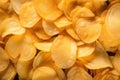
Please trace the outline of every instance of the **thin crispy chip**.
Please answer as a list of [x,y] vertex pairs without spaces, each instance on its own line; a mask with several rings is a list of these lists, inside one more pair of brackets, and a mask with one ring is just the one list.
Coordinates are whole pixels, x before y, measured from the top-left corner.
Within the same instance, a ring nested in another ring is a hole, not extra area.
[[40,19],[40,15],[39,17],[35,9],[32,1],[28,2],[27,2],[22,5],[20,11],[19,18],[20,16],[20,21],[23,27],[30,28],[34,26]]
[[3,75],[2,73],[3,76],[0,77],[1,80],[13,80],[16,74],[16,70],[15,69],[12,65],[11,63]]
[[57,67],[54,63],[51,67],[55,70],[59,78],[59,80],[66,80],[66,77],[64,71],[62,69],[58,67]]
[[10,18],[6,18],[0,25],[1,26],[0,29],[0,36],[1,34],[3,38],[4,37],[11,34],[21,34],[25,33],[25,29],[20,25],[20,23],[16,17],[12,17]]
[[95,48],[95,43],[90,43],[92,44],[85,44],[78,47],[78,51],[77,58],[85,57],[90,55],[94,52]]
[[99,40],[104,47],[106,51],[115,52],[117,50],[120,43],[120,39],[116,39],[111,37],[108,33],[105,26],[103,26],[101,32],[101,36],[100,34]]
[[48,52],[44,52],[42,51],[38,53],[34,60],[33,64],[33,68],[36,69],[36,68],[41,66],[44,65],[48,65],[52,63],[53,62],[51,58],[51,54]]
[[19,15],[21,6],[23,4],[26,2],[31,1],[32,0],[10,0],[10,4],[15,12]]
[[22,79],[28,79],[30,71],[31,71],[32,67],[31,64],[32,66],[32,60],[30,61],[23,61],[19,60],[17,63],[16,68],[18,74],[21,80]]
[[76,24],[75,29],[76,32],[80,38],[80,39],[86,43],[91,43],[95,41],[99,38],[101,31],[101,24],[96,22],[92,22],[84,19],[79,19]]
[[109,58],[102,45],[98,42],[96,42],[96,48],[94,54],[94,58],[90,60],[83,64],[89,69],[97,69],[109,67],[112,67],[112,65]]
[[0,74],[8,67],[9,63],[9,59],[5,51],[1,46],[0,49]]
[[118,4],[113,5],[108,11],[106,16],[105,25],[107,31],[112,38],[115,38],[120,39],[120,33],[119,35],[120,28],[120,24],[119,23],[120,17],[119,19],[120,15],[120,10],[119,12],[120,7],[120,3],[116,3]]
[[76,40],[80,40],[80,39],[72,27],[70,27],[66,29],[66,31],[72,38]]
[[67,76],[67,80],[81,80],[79,79],[84,80],[92,80],[92,76],[89,74],[83,69],[80,67],[76,66],[74,67],[73,67],[68,71]]
[[120,56],[120,52],[118,50],[115,56],[112,61],[114,67],[120,74],[120,69],[119,67],[120,63],[119,65],[120,60],[119,62]]
[[40,43],[35,43],[34,46],[38,49],[45,52],[50,52],[51,47],[52,43],[53,42],[38,42]]
[[36,10],[41,17],[46,20],[50,21],[54,21],[55,20],[62,15],[62,13],[58,8],[56,2],[53,0],[48,0],[50,1],[46,0],[34,0],[34,5],[36,9]]
[[59,28],[61,30],[63,30],[68,27],[72,24],[72,22],[68,20],[65,16],[61,16],[63,17],[58,18],[54,23],[58,29]]
[[35,55],[36,51],[35,47],[33,45],[34,42],[37,42],[34,36],[29,33],[27,33],[23,35],[18,35],[10,37],[6,44],[5,49],[7,52],[7,53],[12,61],[15,62],[17,62],[19,56],[21,55],[21,59],[25,60],[29,60],[30,59]]
[[95,16],[95,15],[90,9],[85,7],[78,6],[76,7],[71,11],[70,16],[71,16],[73,21],[75,21],[79,19],[80,18],[90,18]]
[[55,70],[50,67],[46,66],[42,66],[44,67],[40,67],[35,70],[33,74],[32,80],[59,80],[59,79],[55,71]]
[[66,17],[70,20],[71,20],[70,14],[72,10],[76,7],[77,1],[78,0],[64,0],[64,3],[63,8],[64,6],[63,10]]
[[55,23],[45,21],[44,19],[42,22],[42,26],[46,34],[49,34],[47,35],[51,36],[55,35],[61,32],[60,31],[54,24]]
[[65,35],[60,35],[57,37],[56,38],[53,42],[51,49],[51,54],[52,58],[55,62],[56,65],[60,68],[65,68],[63,69],[71,67],[75,62],[76,58],[77,45],[76,44],[73,39],[72,39],[69,37]]

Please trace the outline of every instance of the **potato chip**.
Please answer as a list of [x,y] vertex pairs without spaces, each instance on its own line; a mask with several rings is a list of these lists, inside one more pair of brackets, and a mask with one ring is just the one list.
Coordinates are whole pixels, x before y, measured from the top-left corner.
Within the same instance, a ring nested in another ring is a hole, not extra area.
[[23,59],[24,61],[24,59],[28,60],[32,58],[30,57],[33,57],[35,55],[36,51],[36,49],[33,45],[34,42],[37,42],[35,38],[36,37],[32,37],[34,36],[29,33],[27,33],[23,35],[17,35],[10,37],[6,44],[5,49],[6,50],[8,55],[13,62],[15,61],[16,62],[17,61],[19,56],[21,55],[21,59]]
[[5,70],[6,70],[9,64],[9,59],[5,51],[1,46],[0,48],[0,74]]
[[36,69],[36,68],[41,66],[44,65],[48,65],[52,63],[54,61],[52,61],[50,52],[44,52],[42,51],[38,53],[34,60],[33,64],[33,68]]
[[76,23],[75,30],[77,34],[83,42],[87,43],[91,43],[95,41],[99,38],[101,31],[101,24],[97,22],[93,22],[83,19],[79,19]]
[[0,8],[6,10],[8,9],[9,5],[9,0],[0,0]]
[[67,76],[67,80],[92,80],[92,76],[90,75],[83,69],[80,67],[77,66],[73,67],[68,71]]
[[4,37],[11,34],[18,34],[16,35],[21,34],[25,33],[25,29],[20,25],[20,23],[17,18],[13,17],[9,18],[6,18],[0,25],[1,26],[0,29],[0,34],[3,38]]
[[32,80],[59,80],[59,79],[55,71],[55,70],[50,67],[46,66],[43,66],[38,68],[34,71],[33,75]]
[[28,2],[27,2],[22,5],[20,10],[20,14],[19,15],[21,24],[23,27],[30,28],[34,26],[40,19],[40,18],[37,13],[35,9],[32,1]]
[[72,10],[76,7],[77,3],[77,0],[66,0],[64,1],[64,5],[63,8],[64,6],[63,10],[66,17],[70,20],[71,20],[70,14]]
[[112,6],[111,7],[108,11],[106,17],[105,22],[105,26],[107,31],[111,37],[116,39],[120,39],[119,31],[120,31],[119,17],[120,15],[119,16],[120,12],[119,10],[120,8],[120,3],[117,3]]
[[59,68],[54,64],[50,66],[56,71],[56,72],[59,78],[59,80],[66,80],[66,76],[64,72],[61,68]]
[[71,11],[70,16],[71,16],[73,21],[75,21],[79,19],[80,18],[88,18],[95,17],[95,15],[89,8],[78,6],[77,6]]
[[[96,74],[94,78],[94,80],[119,80],[120,79],[119,76],[120,75],[114,74],[114,72],[112,72],[116,70],[111,70],[107,68],[107,69],[104,70],[99,73]],[[116,73],[117,72],[115,72],[115,73]]]
[[0,79],[3,80],[13,80],[16,74],[16,70],[15,69],[12,65],[13,64],[10,64],[6,71],[4,71],[6,72],[1,75],[3,76],[0,76]]
[[101,34],[99,38],[99,40],[105,49],[106,51],[115,52],[116,52],[117,49],[120,43],[120,39],[116,39],[111,37],[108,33],[105,26],[102,26]]
[[15,12],[19,15],[20,11],[21,5],[26,2],[30,1],[32,0],[10,0],[10,4]]
[[76,42],[78,47],[79,46],[86,44],[82,41],[80,40]]
[[66,31],[72,38],[76,40],[80,40],[80,39],[76,33],[73,28],[70,27],[66,29]]
[[32,66],[32,61],[26,61],[18,60],[16,67],[16,69],[20,79],[28,79],[30,71],[31,71],[32,68],[31,64]]
[[4,19],[8,17],[8,15],[4,10],[0,8],[0,25],[1,23]]
[[71,67],[75,62],[76,58],[77,45],[76,44],[74,40],[69,37],[65,35],[60,35],[57,37],[56,38],[53,42],[51,49],[51,55],[54,62],[55,60],[55,64],[60,68],[64,68],[63,69]]
[[55,20],[62,15],[62,13],[58,8],[56,2],[53,0],[48,0],[50,1],[46,0],[34,0],[34,5],[36,9],[36,10],[41,17],[46,20],[50,21],[54,21]]
[[120,66],[119,62],[120,52],[118,50],[115,56],[112,61],[112,63],[115,69],[120,73],[119,64]]
[[45,52],[50,52],[51,47],[52,43],[53,42],[38,42],[40,43],[35,43],[34,46],[38,49]]
[[104,9],[108,7],[107,6],[106,0],[91,0],[93,1],[93,5],[95,9],[97,14],[101,14]]
[[48,36],[53,36],[58,34],[59,32],[60,34],[60,30],[51,22],[48,22],[44,20],[42,22],[42,26],[46,34],[50,35]]
[[63,17],[58,18],[54,23],[58,29],[59,28],[61,30],[63,30],[68,27],[72,24],[72,22],[68,20],[65,16],[61,16]]
[[94,52],[95,48],[95,43],[90,43],[92,44],[85,44],[78,47],[77,59],[78,58],[85,57],[90,55]]
[[83,64],[89,69],[97,69],[109,67],[112,68],[112,65],[109,58],[102,45],[98,42],[96,42],[96,48],[94,54],[95,54],[94,58],[90,60]]

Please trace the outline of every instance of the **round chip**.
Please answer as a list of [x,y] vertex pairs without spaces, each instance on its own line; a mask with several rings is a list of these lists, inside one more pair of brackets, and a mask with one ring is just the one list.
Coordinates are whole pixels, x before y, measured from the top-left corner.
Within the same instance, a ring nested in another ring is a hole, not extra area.
[[4,49],[0,47],[0,73],[1,73],[8,67],[9,63],[9,58],[6,53]]
[[23,4],[22,5],[21,7],[19,17],[20,15],[20,21],[23,27],[30,28],[34,26],[40,19],[40,15],[39,17],[35,9],[32,1],[29,2],[27,2]]
[[33,74],[32,80],[59,80],[59,79],[55,71],[55,70],[50,67],[46,66],[42,66],[44,67],[40,67],[35,70]]
[[92,22],[84,19],[79,19],[76,23],[75,30],[77,34],[80,38],[80,39],[86,43],[91,43],[95,41],[99,38],[101,31],[101,24],[96,22]]
[[36,9],[36,10],[41,17],[46,20],[50,21],[54,21],[55,20],[62,15],[62,13],[58,8],[56,2],[53,0],[34,0],[34,5]]
[[64,68],[63,69],[71,67],[75,62],[76,60],[76,56],[77,46],[73,39],[72,39],[69,37],[65,35],[60,35],[57,37],[56,38],[53,42],[51,49],[51,55],[54,62],[55,60],[55,64],[60,68]]
[[67,80],[93,80],[91,75],[89,74],[83,69],[80,67],[77,66],[73,67],[68,71],[67,76]]

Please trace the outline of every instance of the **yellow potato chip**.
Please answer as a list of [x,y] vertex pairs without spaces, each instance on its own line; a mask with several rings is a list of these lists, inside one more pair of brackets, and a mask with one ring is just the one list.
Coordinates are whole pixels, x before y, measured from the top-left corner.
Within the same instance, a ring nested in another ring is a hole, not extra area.
[[91,43],[95,41],[99,38],[101,31],[101,24],[97,22],[93,22],[83,19],[79,19],[76,23],[75,30],[77,34],[83,42],[87,43]]
[[50,1],[46,0],[34,0],[34,5],[36,9],[36,10],[41,17],[46,20],[50,21],[54,21],[55,20],[62,15],[62,13],[58,8],[56,2],[53,0],[48,0]]
[[66,76],[63,70],[55,65],[54,63],[51,67],[55,70],[59,78],[59,80],[66,80]]
[[91,75],[86,72],[85,70],[80,67],[76,66],[73,67],[68,71],[67,76],[67,80],[81,80],[79,79],[84,80],[93,80]]
[[34,46],[38,49],[45,52],[50,52],[51,47],[52,43],[53,42],[38,42],[40,43],[35,43]]
[[68,20],[65,16],[61,16],[63,17],[58,18],[54,23],[58,29],[59,28],[61,30],[63,30],[68,27],[72,24],[72,22]]
[[10,4],[14,11],[19,15],[20,11],[20,9],[23,3],[24,5],[25,2],[32,1],[30,0],[10,0]]
[[19,15],[21,24],[23,27],[30,28],[34,26],[40,19],[40,18],[37,13],[35,9],[32,1],[28,2],[27,2],[22,5],[20,10],[20,14]]
[[37,42],[34,36],[29,33],[28,33],[21,35],[17,35],[10,37],[6,44],[5,49],[6,50],[8,55],[13,62],[15,61],[16,62],[17,61],[19,56],[20,56],[21,60],[29,60],[34,57],[36,53],[36,49],[33,44],[35,42]]
[[58,76],[57,75],[55,70],[50,67],[46,66],[43,66],[38,68],[34,71],[33,75],[32,80],[59,80]]
[[54,62],[55,60],[55,64],[60,68],[64,68],[63,69],[71,67],[75,62],[76,58],[77,45],[76,45],[75,41],[71,38],[65,35],[60,35],[57,37],[56,38],[53,42],[51,49],[51,55]]
[[6,70],[9,64],[9,58],[5,51],[1,46],[0,48],[0,74],[5,70]]
[[90,43],[92,44],[85,44],[78,47],[77,59],[78,58],[85,57],[90,55],[94,52],[95,48],[95,43]]
[[66,31],[72,38],[76,40],[80,40],[80,39],[73,28],[71,27],[70,27],[66,29]]
[[76,7],[77,1],[78,0],[64,0],[64,3],[63,8],[64,6],[63,11],[66,17],[70,20],[71,20],[70,14],[72,10]]
[[103,11],[104,10],[108,7],[107,6],[106,0],[91,0],[93,1],[93,5],[95,9],[96,13],[100,15]]
[[105,26],[102,26],[101,35],[100,34],[99,40],[104,47],[106,51],[115,52],[117,51],[115,50],[117,50],[120,43],[120,39],[116,39],[110,36],[107,31]]
[[18,74],[20,79],[28,79],[30,71],[31,71],[32,67],[31,64],[32,66],[32,60],[30,61],[26,61],[18,60],[17,64],[16,65],[16,70]]
[[53,36],[58,34],[59,32],[60,34],[60,30],[53,24],[55,23],[45,21],[44,19],[42,22],[42,26],[46,34],[50,35],[48,36]]
[[120,13],[119,8],[120,10],[120,3],[117,3],[112,6],[110,8],[107,13],[105,21],[105,26],[107,31],[111,37],[116,39],[120,39],[120,33],[119,35],[120,28],[119,19]]
[[110,60],[107,54],[102,45],[98,42],[96,42],[96,48],[94,54],[94,58],[90,60],[83,64],[89,69],[97,69],[109,67],[112,68],[112,65]]
[[16,74],[16,71],[13,65],[11,64],[10,64],[6,71],[4,71],[6,72],[1,75],[3,76],[0,76],[0,79],[3,80],[13,80]]
[[89,8],[78,6],[77,6],[71,11],[70,16],[71,16],[73,21],[75,21],[79,19],[80,18],[88,18],[95,17],[95,15]]
[[119,62],[120,52],[118,51],[117,51],[115,56],[112,60],[112,63],[115,69],[120,73],[119,64],[120,66]]
[[16,35],[25,33],[25,29],[21,26],[19,21],[16,17],[12,17],[10,18],[6,18],[0,25],[1,26],[0,29],[0,34],[3,38],[4,37],[11,34],[18,34]]
[[44,52],[42,51],[38,53],[34,60],[33,64],[33,68],[36,69],[36,68],[41,66],[44,65],[48,65],[52,63],[54,61],[52,61],[50,52]]

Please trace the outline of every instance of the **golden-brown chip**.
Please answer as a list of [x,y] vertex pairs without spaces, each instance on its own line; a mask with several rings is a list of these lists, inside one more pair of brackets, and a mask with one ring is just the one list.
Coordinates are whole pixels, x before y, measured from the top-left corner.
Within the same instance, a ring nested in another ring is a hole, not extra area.
[[35,9],[32,1],[29,2],[25,2],[27,3],[22,4],[20,11],[20,14],[19,15],[21,24],[23,27],[30,28],[34,26],[40,19],[40,15],[39,17]]
[[85,44],[78,47],[77,59],[78,58],[85,57],[90,55],[94,52],[95,48],[95,43],[90,43],[92,44]]
[[92,80],[92,76],[89,74],[83,69],[80,67],[77,66],[73,67],[68,71],[67,76],[67,80]]
[[50,21],[54,21],[55,20],[62,15],[62,13],[58,8],[56,2],[53,0],[34,0],[34,5],[36,9],[36,10],[41,17],[46,20]]
[[43,20],[42,23],[43,30],[44,30],[47,35],[52,36],[56,35],[61,32],[60,31],[57,27],[56,27],[54,23]]
[[3,71],[6,70],[9,64],[9,58],[4,49],[0,47],[0,73],[1,75]]
[[51,55],[54,62],[55,60],[55,64],[60,68],[64,68],[63,69],[71,67],[75,62],[76,58],[77,45],[76,45],[75,41],[71,38],[65,35],[60,35],[57,37],[56,38],[53,42],[51,49]]
[[80,39],[86,43],[91,43],[95,41],[99,38],[101,31],[101,24],[97,22],[93,22],[83,19],[79,19],[76,23],[75,30],[77,34],[80,38]]
[[94,56],[93,59],[89,60],[85,63],[83,64],[89,69],[98,69],[102,68],[111,67],[112,69],[112,65],[110,60],[107,54],[102,45],[98,42],[96,42],[96,48],[94,54],[93,52]]
[[33,75],[32,80],[59,80],[58,75],[57,77],[56,71],[52,68],[47,66],[43,66],[38,68],[34,71]]
[[4,37],[11,34],[18,34],[16,35],[25,33],[25,29],[21,26],[19,21],[16,17],[12,17],[10,18],[6,18],[0,25],[1,26],[0,29],[0,34],[3,38]]

